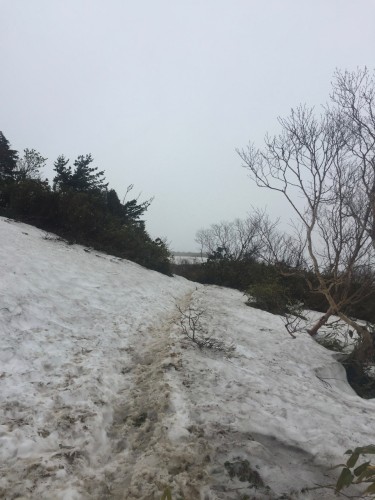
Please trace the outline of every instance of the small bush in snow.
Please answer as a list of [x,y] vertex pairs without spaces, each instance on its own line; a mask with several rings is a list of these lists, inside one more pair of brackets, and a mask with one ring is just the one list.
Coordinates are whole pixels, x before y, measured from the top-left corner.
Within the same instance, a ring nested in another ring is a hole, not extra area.
[[267,311],[271,313],[280,315],[293,314],[296,316],[300,316],[301,308],[302,304],[291,299],[287,289],[276,280],[274,281],[269,281],[256,283],[250,286],[247,290],[248,300],[247,305]]
[[177,308],[180,313],[180,317],[177,323],[184,335],[201,349],[204,348],[210,348],[215,350],[224,352],[226,355],[230,355],[235,350],[235,346],[232,344],[228,344],[209,335],[200,320],[205,313],[205,310],[189,308],[185,313],[178,305]]
[[346,328],[338,321],[334,321],[326,324],[324,329],[324,333],[319,332],[316,338],[317,342],[324,347],[330,350],[338,352],[342,352],[351,345],[352,350],[354,348],[356,340],[353,337],[353,332],[347,328]]
[[172,496],[171,491],[169,487],[167,487],[164,491],[161,497],[161,500],[172,500]]

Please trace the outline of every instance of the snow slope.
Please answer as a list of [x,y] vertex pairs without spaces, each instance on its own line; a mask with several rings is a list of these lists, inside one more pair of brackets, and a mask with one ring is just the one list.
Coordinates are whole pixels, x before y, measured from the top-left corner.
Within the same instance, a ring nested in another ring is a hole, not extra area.
[[[328,471],[330,466],[342,462],[345,449],[374,442],[373,419],[375,402],[362,400],[348,386],[344,372],[333,356],[304,333],[294,340],[287,335],[279,317],[247,307],[242,293],[222,288],[197,285],[180,278],[170,278],[123,260],[59,241],[33,227],[0,218],[0,499],[159,499],[165,487],[170,484],[173,499],[325,499],[336,498],[330,489],[310,489],[319,485],[334,484],[338,471]],[[236,347],[231,356],[213,349],[199,349],[184,337],[178,324],[180,313],[176,306],[183,311],[191,309],[202,311],[201,324],[205,334]]]

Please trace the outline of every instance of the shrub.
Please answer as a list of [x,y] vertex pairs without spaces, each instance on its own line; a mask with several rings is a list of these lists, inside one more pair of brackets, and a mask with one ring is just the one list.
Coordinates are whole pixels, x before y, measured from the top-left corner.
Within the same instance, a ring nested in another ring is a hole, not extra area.
[[161,497],[161,500],[172,500],[172,496],[171,489],[168,487],[166,487]]
[[293,304],[286,289],[281,284],[276,281],[272,282],[262,282],[251,285],[247,290],[248,300],[247,305],[267,311],[273,314],[286,315],[284,314],[290,313],[293,308]]
[[201,324],[201,318],[205,315],[206,311],[201,309],[194,309],[190,307],[185,313],[178,305],[177,308],[180,313],[180,318],[176,323],[180,328],[185,337],[198,346],[200,349],[207,348],[222,352],[228,357],[232,355],[235,350],[235,347],[233,343],[228,344],[208,334],[205,327]]
[[102,198],[98,195],[81,192],[70,191],[65,193],[59,193],[59,214],[62,224],[64,230],[68,232],[70,236],[78,238],[83,236],[86,237],[94,237],[104,225],[105,219],[104,203]]
[[168,249],[161,239],[152,240],[142,225],[128,225],[126,226],[106,228],[101,232],[96,244],[91,245],[96,248],[103,251],[119,257],[131,260],[150,269],[169,275],[171,275],[170,264],[169,260],[170,254]]
[[35,179],[26,179],[19,182],[13,182],[6,185],[7,199],[6,213],[10,216],[14,216],[20,218],[26,222],[30,222],[40,226],[44,224],[47,225],[51,224],[57,216],[58,209],[57,198],[51,191],[46,181],[42,181]]
[[360,456],[373,455],[375,454],[375,444],[363,447],[359,447],[354,450],[348,450],[345,454],[350,455],[346,463],[347,464],[340,464],[334,468],[343,467],[335,488],[338,493],[343,489],[353,484],[363,484],[368,485],[363,494],[366,496],[375,496],[375,466],[369,461],[364,462],[359,465],[357,465]]

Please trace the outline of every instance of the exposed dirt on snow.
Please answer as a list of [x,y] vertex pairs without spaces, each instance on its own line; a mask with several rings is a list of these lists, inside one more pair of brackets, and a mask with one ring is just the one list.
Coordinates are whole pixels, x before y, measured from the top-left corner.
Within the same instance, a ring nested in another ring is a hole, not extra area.
[[[180,278],[171,278],[146,270],[135,264],[47,238],[37,229],[0,218],[0,411],[0,497],[9,500],[159,500],[166,487],[170,487],[173,500],[311,500],[336,498],[331,490],[314,490],[315,484],[334,484],[338,473],[329,468],[343,461],[345,449],[372,443],[375,401],[359,399],[347,383],[344,370],[333,355],[303,333],[294,340],[287,335],[280,317],[247,307],[241,292],[221,288],[197,285]],[[216,346],[235,345],[235,350],[201,349],[187,339],[178,325],[181,311],[201,311],[201,333],[217,341]]]
[[[113,422],[108,431],[112,446],[110,467],[106,475],[106,481],[97,481],[93,478],[87,479],[85,487],[91,498],[112,499],[159,499],[167,486],[171,486],[175,498],[181,497],[188,499],[199,498],[203,480],[206,478],[202,469],[202,464],[207,443],[202,443],[193,436],[177,447],[170,439],[168,435],[169,418],[173,412],[170,401],[171,389],[165,377],[166,372],[172,373],[181,369],[181,358],[174,353],[169,332],[174,328],[180,314],[176,308],[175,312],[166,317],[158,326],[150,329],[149,342],[132,346],[128,349],[135,374],[133,388],[126,401],[116,407],[114,411]],[[190,292],[178,304],[181,309],[188,308],[191,296]]]
[[170,405],[170,389],[164,374],[180,369],[180,362],[173,353],[169,334],[178,315],[176,304],[186,307],[195,286],[185,281],[166,277],[125,261],[50,239],[44,240],[43,233],[35,228],[0,219],[3,245],[0,250],[2,266],[0,325],[1,329],[0,374],[1,393],[0,424],[0,497],[8,499],[56,498],[66,500],[116,498],[160,498],[163,488],[169,484],[189,497],[197,492],[199,480],[194,470],[196,447],[176,449],[167,436],[168,420],[173,412]]
[[[342,366],[334,360],[334,355],[316,345],[307,334],[295,340],[283,332],[281,318],[256,310],[252,310],[243,304],[240,293],[218,287],[200,287],[192,294],[191,307],[205,311],[202,322],[206,332],[228,343],[235,337],[236,350],[229,359],[224,352],[194,349],[191,345],[183,351],[183,368],[171,382],[176,392],[184,395],[184,400],[176,410],[180,415],[188,412],[189,428],[196,438],[209,443],[209,461],[205,469],[208,480],[201,492],[204,499],[217,500],[238,500],[245,497],[254,500],[312,500],[320,498],[331,500],[337,498],[332,489],[318,487],[335,485],[338,472],[329,469],[341,461],[334,457],[334,450],[343,446],[342,456],[350,441],[359,444],[363,438],[360,432],[367,432],[369,441],[371,425],[366,410],[362,409],[362,426],[356,427],[356,438],[352,427],[350,438],[340,430],[350,421],[355,422],[360,407],[375,404],[358,398],[345,380],[345,372]],[[230,470],[246,469],[241,478],[231,474]],[[358,495],[359,490],[352,489],[349,493]],[[180,416],[180,428],[185,420]],[[328,386],[325,379],[331,382]]]

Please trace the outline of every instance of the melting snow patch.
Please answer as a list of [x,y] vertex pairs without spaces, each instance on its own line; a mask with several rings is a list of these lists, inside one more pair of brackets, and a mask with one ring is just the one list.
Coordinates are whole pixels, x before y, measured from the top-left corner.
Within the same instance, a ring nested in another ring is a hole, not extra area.
[[[328,468],[341,462],[347,449],[372,443],[375,401],[360,399],[347,384],[344,370],[332,354],[317,344],[306,334],[301,334],[294,340],[286,333],[281,318],[246,306],[244,296],[237,291],[194,284],[180,278],[170,278],[128,262],[46,238],[39,229],[0,219],[0,389],[0,453],[1,463],[0,498],[54,498],[63,500],[100,499],[158,499],[169,484],[173,498],[212,500],[247,498],[262,499],[284,498],[297,499],[335,498],[331,490],[313,490],[316,485],[334,484],[338,473]],[[204,310],[202,325],[207,335],[236,348],[230,357],[223,352],[205,347],[199,350],[179,332],[177,303],[182,311],[190,308]]]

